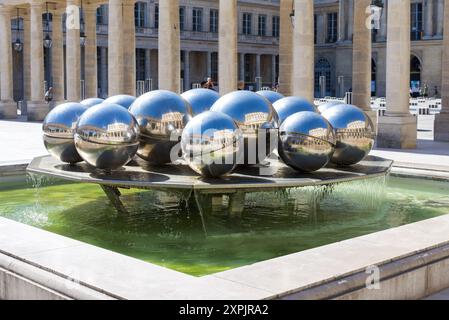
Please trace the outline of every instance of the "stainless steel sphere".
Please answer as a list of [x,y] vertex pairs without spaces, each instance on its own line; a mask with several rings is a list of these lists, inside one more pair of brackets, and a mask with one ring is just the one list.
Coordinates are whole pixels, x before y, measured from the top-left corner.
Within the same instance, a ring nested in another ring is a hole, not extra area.
[[80,102],[81,104],[86,106],[90,108],[91,107],[95,106],[104,102],[104,99],[98,98],[88,98],[90,99],[86,99]]
[[78,121],[82,114],[89,108],[79,103],[66,103],[59,105],[49,112],[43,123],[43,138],[44,144],[49,153],[63,162],[73,164],[84,161],[83,160],[75,148],[74,137],[75,128]]
[[136,99],[136,97],[128,95],[118,95],[110,97],[103,102],[111,104],[116,104],[121,106],[127,109],[133,104]]
[[172,160],[170,156],[173,148],[179,141],[187,119],[192,117],[191,105],[177,94],[169,91],[161,90],[157,90],[144,94],[135,101],[130,108],[130,112],[134,115],[138,122],[140,129],[140,145],[137,155],[151,164],[160,165],[170,163]]
[[284,121],[290,116],[296,113],[305,111],[316,112],[317,110],[315,106],[312,103],[305,99],[300,97],[286,97],[274,103],[273,106],[277,113],[279,118],[279,126]]
[[322,104],[318,106],[318,110],[321,114],[322,113],[331,108],[338,105],[344,104],[344,102],[338,101],[329,101],[327,102]]
[[335,138],[333,129],[327,120],[317,113],[307,111],[294,114],[287,118],[282,124],[279,130],[279,155],[286,164],[295,169],[302,172],[314,172],[326,166],[330,161],[334,152],[334,146]]
[[[253,92],[247,91],[237,91],[228,94],[220,98],[212,107],[210,111],[221,112],[231,117],[236,123],[243,135],[244,139],[244,159],[242,164],[249,165],[261,163],[271,154],[276,147],[270,143],[270,135],[275,133],[270,133],[269,129],[273,129],[277,128],[277,123],[278,119],[277,114],[272,105],[267,99]],[[259,148],[259,137],[267,139],[261,144],[265,148]]]
[[220,96],[216,91],[208,89],[198,88],[200,89],[194,89],[184,92],[181,96],[190,104],[192,108],[193,116],[201,114],[202,112],[209,111],[212,106],[220,97]]
[[263,91],[259,91],[256,93],[264,97],[269,100],[272,104],[284,98],[285,97],[281,94],[277,92],[269,90],[261,90]]
[[243,145],[243,138],[241,133],[237,126],[231,117],[222,113],[207,111],[193,118],[186,126],[183,132],[181,141],[183,154],[184,158],[192,169],[203,176],[216,178],[228,174],[234,170],[241,154]]
[[373,124],[369,117],[360,109],[356,106],[343,104],[332,107],[323,113],[322,116],[327,119],[334,128],[337,141],[336,144],[336,149],[332,158],[332,162],[338,165],[347,166],[356,164],[365,158],[369,154],[373,147],[375,142],[375,132]]
[[133,158],[137,151],[139,143],[138,139],[139,131],[137,122],[133,116],[122,106],[114,104],[104,103],[91,108],[84,113],[79,120],[76,128],[75,137],[75,142],[76,148],[83,159],[89,164],[101,170],[115,170],[125,165]]

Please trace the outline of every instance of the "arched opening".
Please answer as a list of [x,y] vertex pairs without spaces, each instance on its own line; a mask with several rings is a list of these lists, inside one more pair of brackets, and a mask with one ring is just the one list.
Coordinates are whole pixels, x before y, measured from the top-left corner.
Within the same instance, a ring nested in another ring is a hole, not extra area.
[[328,60],[324,58],[320,58],[315,65],[315,86],[314,84],[315,97],[320,97],[320,98],[331,95],[331,66]]
[[377,94],[377,66],[375,61],[373,58],[371,66],[371,94],[372,96],[376,96]]
[[417,97],[420,95],[421,85],[421,74],[422,68],[420,60],[415,56],[413,55],[411,56],[410,73],[410,81],[411,93],[412,97]]

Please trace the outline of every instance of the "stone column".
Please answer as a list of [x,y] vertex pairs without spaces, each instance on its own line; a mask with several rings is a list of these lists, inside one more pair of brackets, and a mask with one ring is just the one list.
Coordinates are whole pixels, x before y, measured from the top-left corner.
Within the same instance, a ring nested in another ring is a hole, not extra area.
[[79,2],[76,0],[68,0],[67,3],[66,36],[66,68],[67,100],[70,102],[79,102],[81,97],[81,58],[80,35],[80,17]]
[[295,0],[295,13],[301,13],[301,15],[296,18],[293,33],[293,79],[293,95],[302,97],[313,103],[314,99],[314,4],[313,0]]
[[43,38],[42,7],[42,3],[38,0],[30,2],[30,22],[31,26],[30,31],[30,48],[29,52],[30,56],[30,100],[28,103],[28,121],[40,121],[44,119],[49,110],[49,105],[44,102],[44,70],[43,47]]
[[384,7],[383,8],[382,12],[380,30],[380,34],[378,40],[381,41],[386,41],[387,35],[387,25],[388,7],[388,0],[383,0]]
[[124,33],[124,39],[126,39],[124,42],[124,69],[123,73],[124,79],[124,93],[129,95],[136,96],[136,55],[135,20],[135,16],[134,12],[135,4],[135,0],[125,0],[123,8],[123,24],[124,28],[122,32]]
[[184,52],[184,91],[187,91],[191,89],[190,78],[190,52],[186,50]]
[[347,32],[347,36],[346,40],[350,41],[351,42],[353,38],[353,30],[354,12],[354,0],[347,0],[348,2],[347,11],[348,9],[347,24],[348,22]]
[[238,43],[238,23],[237,0],[220,0],[219,3],[219,77],[219,84],[220,94],[224,95],[233,91],[237,90],[238,82],[238,57],[237,53]]
[[122,94],[124,93],[124,58],[124,47],[125,45],[123,37],[124,33],[123,32],[124,23],[123,13],[122,0],[109,0],[109,4],[108,11],[109,9],[108,42],[108,95],[111,96]]
[[256,56],[256,71],[255,73],[256,77],[261,77],[261,55],[259,54],[254,55]]
[[63,49],[64,45],[63,35],[62,20],[62,14],[59,12],[53,12],[52,19],[52,74],[53,84],[52,82],[54,100],[56,104],[59,104],[65,100],[64,93],[65,86],[64,85],[65,80],[64,69],[64,53]]
[[239,62],[240,62],[239,67],[239,81],[245,81],[245,53],[239,53],[240,57]]
[[151,49],[146,49],[145,52],[145,80],[147,80],[151,78]]
[[272,80],[272,87],[276,87],[275,86],[277,82],[276,75],[276,57],[277,57],[276,55],[272,55],[272,78],[271,76]]
[[445,13],[446,7],[445,2],[447,1],[441,0],[437,0],[437,16],[436,20],[437,22],[436,33],[435,37],[441,39],[443,36],[443,29],[445,17]]
[[1,5],[0,8],[0,71],[0,81],[1,85],[0,90],[0,119],[11,118],[17,118],[17,105],[13,99],[13,75],[11,29],[11,7]]
[[23,18],[24,29],[24,33],[23,58],[23,62],[24,90],[24,97],[22,103],[28,104],[27,103],[30,98],[31,94],[30,81],[30,37],[31,31],[30,22],[30,18],[28,15]]
[[[436,115],[434,131],[434,135],[435,141],[442,141],[449,142],[449,68],[447,68],[449,61],[449,32],[444,32],[444,36],[442,45],[443,55],[442,65],[446,67],[442,67],[442,87],[441,91],[442,97],[442,111],[440,114]],[[444,10],[444,30],[449,30],[449,1],[445,1]]]
[[280,0],[280,32],[279,55],[279,92],[286,96],[290,96],[292,93],[292,72],[293,58],[292,54],[293,42],[293,28],[290,15],[292,11],[293,0]]
[[98,92],[97,53],[97,46],[96,23],[96,14],[97,6],[95,5],[83,6],[84,14],[85,28],[86,42],[84,51],[85,57],[84,63],[85,65],[85,94],[87,98],[96,97],[98,96]]
[[339,0],[339,12],[338,31],[338,42],[341,42],[345,40],[345,26],[346,22],[345,9],[346,0]]
[[403,0],[399,1],[389,1],[388,8],[389,12],[388,19],[387,64],[387,73],[386,80],[387,94],[386,103],[387,111],[385,116],[379,119],[379,124],[378,147],[383,148],[390,148],[405,149],[416,148],[417,140],[417,118],[410,114],[410,98],[409,94],[410,90],[410,0]]
[[424,39],[429,39],[433,37],[433,4],[434,0],[425,0],[424,5],[425,18],[424,35]]
[[100,75],[101,79],[100,78],[101,88],[101,98],[108,96],[108,49],[105,47],[101,47],[100,52],[100,65],[101,71]]
[[159,0],[159,51],[158,55],[159,73],[159,89],[164,90],[169,90],[175,92],[180,92],[180,45],[179,14],[179,0]]
[[369,112],[374,124],[378,120],[372,118],[377,114],[371,110],[371,65],[372,61],[371,42],[371,30],[367,28],[366,21],[370,18],[370,13],[365,11],[371,4],[371,0],[356,0],[354,6],[354,22],[353,53],[353,74],[352,78],[353,98],[353,104]]
[[[206,61],[207,77],[211,77],[212,71],[212,52],[208,52],[210,51],[206,52]],[[216,78],[215,80],[217,80]]]

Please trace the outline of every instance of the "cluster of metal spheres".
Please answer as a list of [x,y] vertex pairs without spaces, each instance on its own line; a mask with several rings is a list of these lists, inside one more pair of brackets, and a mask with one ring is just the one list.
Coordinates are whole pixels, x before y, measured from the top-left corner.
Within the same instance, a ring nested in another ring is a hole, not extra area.
[[126,165],[136,155],[152,165],[165,165],[184,159],[193,170],[205,177],[219,177],[230,173],[239,165],[247,166],[261,164],[277,150],[280,157],[287,165],[301,172],[317,171],[331,163],[340,166],[355,165],[366,157],[374,145],[375,134],[372,122],[362,110],[354,106],[340,103],[329,103],[317,107],[307,100],[297,97],[284,97],[278,93],[270,91],[251,92],[247,91],[236,91],[221,97],[214,91],[206,89],[193,89],[181,95],[165,90],[152,91],[137,98],[125,95],[114,96],[105,100],[96,98],[88,99],[78,103],[67,103],[59,105],[48,114],[43,124],[44,142],[49,153],[66,163],[74,164],[83,161],[101,170],[116,170]]

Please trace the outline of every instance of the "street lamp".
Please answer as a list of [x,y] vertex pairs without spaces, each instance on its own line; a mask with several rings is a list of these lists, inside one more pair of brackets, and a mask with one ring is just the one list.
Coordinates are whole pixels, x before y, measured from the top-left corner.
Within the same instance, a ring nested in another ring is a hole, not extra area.
[[14,44],[14,50],[17,52],[21,52],[23,49],[23,44],[20,39],[19,30],[20,17],[19,14],[19,8],[17,8],[17,12],[16,27],[16,36],[17,36],[16,40]]
[[295,18],[296,20],[295,11],[295,5],[293,0],[292,3],[292,10],[289,16],[290,16],[290,18],[292,25],[293,29],[295,26]]
[[48,49],[50,49],[52,46],[52,40],[50,36],[49,25],[49,15],[48,6],[48,2],[46,2],[46,35],[44,39],[44,47]]
[[84,20],[83,4],[82,0],[81,1],[80,19],[80,44],[82,47],[86,45],[87,36],[86,35],[84,29],[85,29]]

